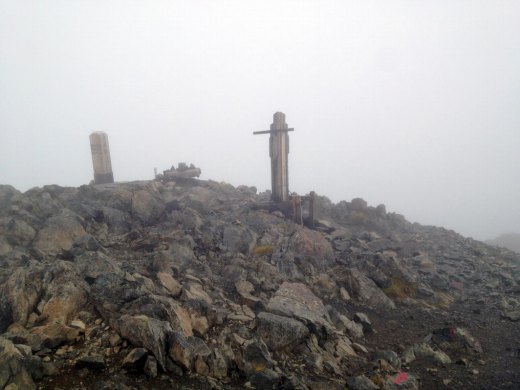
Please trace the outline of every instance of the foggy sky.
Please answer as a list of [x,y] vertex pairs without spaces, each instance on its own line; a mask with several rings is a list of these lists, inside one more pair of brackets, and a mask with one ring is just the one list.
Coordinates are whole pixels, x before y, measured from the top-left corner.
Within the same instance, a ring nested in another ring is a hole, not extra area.
[[479,239],[491,238],[503,232],[520,231],[520,2],[515,0],[355,1],[192,1],[68,0],[58,1],[0,0],[0,183],[12,185],[21,190],[52,183],[69,186],[87,184],[93,177],[88,135],[95,130],[108,132],[116,181],[152,179],[154,166],[161,171],[182,161],[202,167],[202,178],[255,186],[261,191],[271,187],[267,136],[252,136],[253,131],[268,129],[275,111],[284,111],[290,128],[290,190],[302,194],[314,190],[336,201],[362,197],[374,206],[382,202],[411,221],[442,226]]

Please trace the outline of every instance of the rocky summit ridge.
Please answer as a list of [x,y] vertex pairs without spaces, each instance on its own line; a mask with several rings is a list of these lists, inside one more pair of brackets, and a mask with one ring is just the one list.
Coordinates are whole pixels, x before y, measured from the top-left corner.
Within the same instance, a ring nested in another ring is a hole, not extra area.
[[520,255],[470,239],[445,229],[409,223],[399,214],[387,213],[384,206],[370,207],[361,199],[334,204],[324,197],[316,197],[316,225],[313,230],[295,223],[277,211],[264,210],[254,206],[270,197],[254,188],[200,180],[179,178],[169,182],[150,181],[67,188],[51,185],[21,193],[10,186],[0,186],[0,389],[290,389],[483,389],[520,387]]

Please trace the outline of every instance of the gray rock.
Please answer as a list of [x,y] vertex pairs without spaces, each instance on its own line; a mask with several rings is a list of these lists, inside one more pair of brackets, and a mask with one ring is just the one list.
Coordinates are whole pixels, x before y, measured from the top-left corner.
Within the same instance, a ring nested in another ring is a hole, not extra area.
[[280,376],[278,373],[270,369],[266,369],[255,373],[249,377],[249,381],[254,388],[259,389],[274,389],[279,388]]
[[347,379],[348,388],[352,390],[378,390],[379,386],[375,385],[370,379],[363,375],[362,375],[355,377],[351,377]]
[[31,390],[36,388],[34,383],[25,366],[25,357],[15,346],[12,342],[0,336],[0,388],[3,388],[9,385],[17,386],[14,388]]
[[250,340],[245,343],[242,354],[242,361],[237,362],[239,366],[247,375],[251,375],[255,373],[262,372],[273,367],[273,361],[266,345],[260,340]]
[[92,355],[90,356],[84,356],[79,358],[76,362],[75,366],[79,369],[83,368],[87,368],[93,370],[102,370],[104,369],[106,365],[105,361],[103,357],[99,355]]
[[250,253],[254,247],[256,240],[256,235],[252,232],[245,228],[241,226],[235,225],[227,226],[224,229],[222,241],[224,246],[231,252],[238,252],[246,254]]
[[160,218],[165,208],[164,204],[155,196],[150,192],[143,190],[137,190],[133,195],[131,201],[131,208],[133,215],[146,225],[151,224],[156,221]]
[[346,269],[348,270],[343,270],[339,273],[336,273],[336,278],[343,282],[350,295],[362,302],[374,307],[381,307],[389,309],[395,309],[395,303],[382,292],[372,280],[368,278],[358,270],[354,269]]
[[158,369],[157,360],[152,356],[148,356],[146,359],[143,370],[146,375],[151,378],[156,378],[158,374]]
[[44,254],[54,256],[64,251],[70,250],[73,246],[74,240],[86,234],[86,233],[83,227],[81,218],[71,211],[64,209],[59,215],[53,216],[47,219],[42,229],[38,231],[33,243],[34,248]]
[[412,374],[405,372],[400,372],[390,377],[384,382],[383,387],[384,390],[419,390],[419,385],[417,380]]
[[429,344],[425,343],[418,343],[404,352],[403,355],[403,361],[408,364],[415,360],[417,358],[427,359],[432,361],[433,363],[441,365],[444,364],[450,364],[452,361],[450,357],[447,354],[440,350],[434,350]]
[[383,360],[387,362],[389,364],[397,371],[399,371],[401,367],[401,361],[398,355],[394,351],[388,350],[376,350],[376,351],[373,358],[375,361]]
[[298,343],[309,334],[308,328],[299,321],[286,317],[264,312],[262,312],[257,315],[258,321],[258,331],[262,339],[270,349],[274,351],[293,346]]
[[134,348],[127,354],[122,363],[122,366],[126,368],[141,368],[144,364],[148,355],[148,351],[144,348]]
[[195,368],[195,363],[197,358],[202,358],[205,362],[211,353],[211,351],[202,339],[194,336],[184,337],[181,333],[175,332],[170,335],[169,344],[170,346],[169,351],[169,355],[173,362],[179,365],[183,368],[189,371],[193,371]]
[[311,290],[305,285],[301,283],[294,283],[284,282],[275,294],[269,301],[266,309],[269,312],[283,316],[296,318],[305,322],[328,328],[333,327],[328,319],[328,315],[325,307],[321,300],[313,294]]
[[519,321],[520,319],[520,310],[518,310],[514,311],[506,312],[503,316],[511,321]]
[[136,315],[134,316],[125,314],[118,319],[113,320],[111,324],[118,332],[122,337],[128,340],[135,346],[145,348],[153,353],[161,368],[165,369],[167,353],[166,348],[167,335],[173,332],[169,322],[159,320],[142,315]]
[[368,333],[372,332],[373,330],[372,324],[370,320],[366,314],[365,313],[357,312],[354,316],[354,321],[362,325],[364,331]]

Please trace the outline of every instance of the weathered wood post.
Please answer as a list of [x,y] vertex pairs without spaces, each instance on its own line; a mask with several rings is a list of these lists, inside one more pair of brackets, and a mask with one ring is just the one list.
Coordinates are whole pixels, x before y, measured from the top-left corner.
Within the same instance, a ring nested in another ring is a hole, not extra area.
[[99,131],[90,134],[90,142],[93,166],[94,174],[94,183],[97,184],[113,183],[114,181],[111,163],[110,152],[107,133]]
[[270,130],[254,132],[253,134],[270,134],[269,150],[271,161],[271,170],[272,192],[271,200],[276,202],[289,201],[288,165],[289,141],[288,131],[294,131],[294,128],[289,128],[285,121],[285,114],[281,112],[276,112],[273,117],[273,122],[270,127]]

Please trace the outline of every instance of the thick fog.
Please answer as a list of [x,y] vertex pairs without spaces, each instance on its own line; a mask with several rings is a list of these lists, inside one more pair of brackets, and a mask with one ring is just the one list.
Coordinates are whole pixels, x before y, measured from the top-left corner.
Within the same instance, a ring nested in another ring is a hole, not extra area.
[[268,129],[275,111],[284,111],[290,128],[290,190],[301,194],[314,190],[336,201],[362,197],[374,206],[380,203],[418,223],[439,225],[482,240],[503,232],[520,231],[520,4],[519,0],[418,1],[279,1],[125,1],[88,0],[38,1],[0,0],[0,183],[12,185],[21,190],[52,183],[67,186],[87,185],[93,176],[88,134],[100,130],[108,133],[116,182],[152,178],[155,166],[160,172],[179,162],[193,163],[203,170],[201,178],[255,186],[262,191],[270,187],[270,167],[267,135],[252,136],[253,131]]

